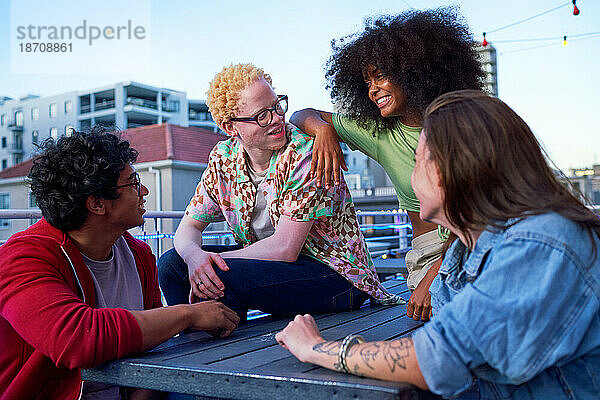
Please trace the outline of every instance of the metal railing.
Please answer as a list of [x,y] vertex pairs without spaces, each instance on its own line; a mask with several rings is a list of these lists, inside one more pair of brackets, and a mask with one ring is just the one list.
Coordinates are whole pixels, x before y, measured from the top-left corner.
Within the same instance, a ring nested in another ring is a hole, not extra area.
[[115,107],[115,101],[113,100],[105,100],[95,103],[95,111],[98,111],[113,108]]
[[394,186],[390,187],[375,187],[356,189],[350,189],[351,196],[354,198],[371,197],[381,197],[388,196],[397,197],[396,192]]
[[[374,250],[370,252],[373,257],[384,255],[406,252],[409,248],[412,229],[406,212],[386,211],[362,212],[358,211],[357,215],[361,231],[371,235],[366,237],[367,243],[381,242],[382,249]],[[163,218],[172,219],[179,219],[183,217],[185,211],[155,211],[149,210],[144,215],[144,220],[154,220],[154,232],[147,232],[145,222],[142,226],[142,233],[134,236],[145,241],[154,240],[157,256],[162,253],[161,239],[173,239],[174,233],[159,232],[158,220]],[[0,219],[26,219],[35,220],[42,218],[41,209],[0,209]],[[230,231],[216,230],[203,231],[203,239],[217,239],[234,236]],[[365,223],[364,217],[393,217],[394,221],[379,223]],[[390,231],[394,231],[394,235],[389,235]]]
[[125,104],[128,105],[133,105],[146,108],[150,108],[156,110],[158,109],[158,105],[156,101],[147,100],[147,99],[130,96],[125,99],[126,100]]

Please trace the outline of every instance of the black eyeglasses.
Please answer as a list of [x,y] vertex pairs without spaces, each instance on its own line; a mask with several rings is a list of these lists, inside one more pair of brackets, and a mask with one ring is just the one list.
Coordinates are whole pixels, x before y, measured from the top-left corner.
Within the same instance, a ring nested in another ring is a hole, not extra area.
[[134,171],[133,177],[133,181],[130,183],[125,184],[116,186],[111,189],[117,189],[132,186],[137,190],[137,193],[138,197],[141,197],[141,187],[142,187],[140,178],[138,173]]
[[263,110],[259,112],[259,113],[252,117],[231,118],[230,121],[247,122],[253,122],[257,123],[261,127],[266,127],[272,122],[273,118],[273,112],[277,113],[278,115],[283,116],[287,112],[288,108],[288,95],[282,95],[278,96],[278,100],[272,108]]

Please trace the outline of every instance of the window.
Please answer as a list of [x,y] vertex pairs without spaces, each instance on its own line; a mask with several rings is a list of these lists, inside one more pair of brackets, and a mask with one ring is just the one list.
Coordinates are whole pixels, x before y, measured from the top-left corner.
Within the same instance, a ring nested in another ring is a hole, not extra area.
[[[9,209],[10,207],[10,194],[8,193],[0,193],[0,209]],[[8,219],[0,219],[0,229],[6,229],[10,227],[10,220]],[[3,160],[3,166],[5,161],[7,160]]]
[[2,114],[0,117],[0,126],[5,126],[6,124],[6,114]]
[[7,146],[7,139],[6,137],[2,137],[1,142],[1,146],[2,148],[6,148]]
[[37,130],[33,130],[35,131],[32,131],[32,142],[33,144],[37,144],[39,139],[39,132]]
[[35,121],[35,120],[39,120],[39,108],[37,107],[33,107],[31,110],[31,119]]
[[2,170],[6,169],[7,167],[7,159],[3,159],[2,162]]
[[19,164],[19,163],[23,162],[23,155],[21,154],[15,154],[13,157],[13,165]]
[[16,111],[14,115],[15,119],[14,118],[15,124],[15,126],[22,127],[23,125],[24,120],[24,116],[23,111],[19,111],[21,110],[17,111]]
[[20,133],[15,133],[13,137],[12,149],[17,150],[23,150],[23,137],[22,133],[18,132]]
[[71,125],[66,125],[65,128],[65,133],[64,131],[65,136],[71,136],[74,129],[75,128]]
[[68,100],[64,102],[64,111],[66,115],[72,111],[72,101]]
[[56,118],[57,114],[57,107],[56,103],[53,103],[49,105],[49,117],[54,118]]
[[55,127],[53,127],[49,129],[50,137],[56,140],[57,138],[58,140],[58,129]]

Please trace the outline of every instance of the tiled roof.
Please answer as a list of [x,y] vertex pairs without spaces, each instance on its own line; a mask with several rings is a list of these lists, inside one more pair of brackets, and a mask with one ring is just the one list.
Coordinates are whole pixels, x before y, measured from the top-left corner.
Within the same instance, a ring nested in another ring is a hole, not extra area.
[[[226,135],[216,133],[206,129],[197,127],[185,127],[167,123],[152,125],[128,129],[121,132],[121,137],[129,141],[131,146],[139,152],[137,163],[149,162],[163,160],[173,160],[202,163],[207,163],[210,151],[218,141],[227,139]],[[0,179],[26,176],[34,162],[30,159],[0,172]]]
[[33,160],[32,158],[25,161],[8,168],[7,168],[0,172],[0,179],[5,179],[19,177],[23,177],[27,176],[33,164]]

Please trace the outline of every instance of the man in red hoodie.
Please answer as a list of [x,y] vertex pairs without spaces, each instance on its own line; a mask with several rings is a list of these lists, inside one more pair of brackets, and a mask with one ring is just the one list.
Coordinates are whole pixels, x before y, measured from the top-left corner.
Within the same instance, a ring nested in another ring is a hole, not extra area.
[[[168,307],[161,307],[155,260],[148,245],[132,237],[127,230],[143,223],[145,197],[148,191],[133,168],[138,153],[127,142],[100,129],[86,134],[74,132],[72,136],[44,142],[41,153],[35,160],[29,176],[32,191],[44,218],[26,230],[13,235],[0,249],[0,399],[75,399],[79,397],[101,399],[119,398],[121,388],[81,381],[80,370],[152,348],[185,329],[218,331],[223,336],[229,335],[236,327],[239,319],[232,310],[214,301]],[[150,394],[141,390],[130,393],[132,398]]]

